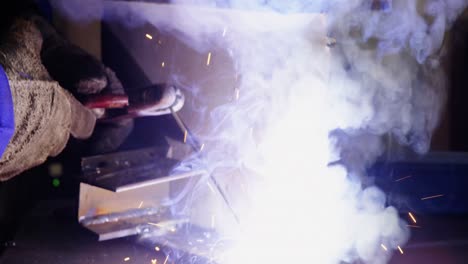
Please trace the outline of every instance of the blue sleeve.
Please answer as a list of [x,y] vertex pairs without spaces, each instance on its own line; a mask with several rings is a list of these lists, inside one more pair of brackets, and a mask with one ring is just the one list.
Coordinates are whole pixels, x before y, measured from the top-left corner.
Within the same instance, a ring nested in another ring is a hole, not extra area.
[[0,65],[0,157],[2,156],[14,133],[15,126],[14,117],[14,109],[12,97],[10,88],[7,76],[2,67]]

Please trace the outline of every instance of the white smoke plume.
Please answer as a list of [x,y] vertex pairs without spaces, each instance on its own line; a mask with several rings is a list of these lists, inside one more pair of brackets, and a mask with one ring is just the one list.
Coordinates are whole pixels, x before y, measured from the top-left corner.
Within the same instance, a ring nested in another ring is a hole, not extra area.
[[[389,260],[392,250],[404,245],[409,236],[405,221],[400,220],[396,209],[387,205],[385,195],[378,188],[364,184],[361,179],[365,170],[384,150],[383,136],[391,136],[420,153],[427,151],[444,102],[444,77],[440,67],[441,48],[446,30],[466,5],[468,1],[442,0],[425,1],[391,0],[270,1],[250,0],[175,0],[181,5],[177,12],[157,17],[143,4],[134,3],[107,10],[113,19],[152,23],[160,29],[170,31],[194,49],[201,50],[209,43],[219,43],[229,50],[241,80],[239,100],[216,108],[211,112],[212,132],[207,140],[203,158],[198,156],[186,161],[191,167],[202,166],[212,171],[237,171],[234,183],[247,185],[247,192],[237,194],[234,199],[241,226],[226,226],[224,230],[239,230],[232,235],[237,243],[218,260],[222,264],[247,263],[384,263]],[[229,28],[229,36],[221,38],[222,28]],[[197,7],[204,10],[204,16],[198,16]]]

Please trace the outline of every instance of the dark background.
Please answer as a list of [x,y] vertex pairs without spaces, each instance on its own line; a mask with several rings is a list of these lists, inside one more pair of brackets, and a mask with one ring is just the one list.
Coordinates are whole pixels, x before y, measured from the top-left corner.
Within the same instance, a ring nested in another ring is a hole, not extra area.
[[[403,218],[408,218],[407,212],[411,211],[417,216],[419,228],[412,228],[412,237],[403,255],[395,253],[391,263],[465,263],[468,258],[468,194],[465,190],[468,184],[468,140],[468,19],[463,15],[454,26],[447,38],[448,56],[445,64],[449,79],[447,106],[440,126],[434,135],[431,152],[442,151],[447,153],[440,155],[434,155],[419,159],[392,161],[381,160],[369,169],[369,173],[377,179],[376,183],[389,194],[389,204],[394,205],[399,209]],[[9,181],[0,183],[0,263],[121,263],[126,256],[131,257],[131,263],[150,263],[151,259],[158,258],[158,264],[163,255],[137,245],[130,238],[100,243],[96,242],[95,237],[79,226],[76,219],[79,177],[80,177],[80,158],[88,153],[86,142],[71,140],[66,150],[58,157],[49,159],[46,163]],[[114,69],[126,88],[147,86],[151,83],[119,41],[104,24],[102,30],[102,57],[105,64]],[[183,137],[171,117],[153,117],[136,120],[134,131],[121,148],[123,150],[132,149],[154,145],[167,145],[165,135],[181,141]],[[6,16],[0,16],[0,25],[7,25],[11,18],[27,5],[19,1]],[[59,165],[63,169],[59,187],[53,186],[49,167]],[[425,202],[420,200],[421,197],[442,193],[445,197]],[[406,176],[411,176],[407,181],[395,181]]]

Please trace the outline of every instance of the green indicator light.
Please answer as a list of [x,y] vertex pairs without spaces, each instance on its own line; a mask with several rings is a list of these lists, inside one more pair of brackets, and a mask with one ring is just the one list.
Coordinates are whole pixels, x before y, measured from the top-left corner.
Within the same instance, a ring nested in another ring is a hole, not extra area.
[[60,180],[56,178],[54,180],[53,178],[52,185],[55,187],[59,187],[60,185]]

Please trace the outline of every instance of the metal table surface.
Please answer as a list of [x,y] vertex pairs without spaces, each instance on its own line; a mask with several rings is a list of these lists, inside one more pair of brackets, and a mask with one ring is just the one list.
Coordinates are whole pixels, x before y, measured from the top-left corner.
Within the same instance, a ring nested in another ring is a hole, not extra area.
[[[95,235],[85,230],[78,222],[76,218],[76,207],[74,201],[42,201],[34,208],[28,216],[24,218],[19,231],[14,240],[14,244],[7,248],[4,253],[0,258],[0,264],[8,264],[12,263],[19,264],[25,263],[32,264],[36,263],[61,264],[110,263],[146,263],[151,264],[156,258],[158,263],[164,263],[165,256],[162,251],[151,250],[135,243],[133,238],[120,239],[102,242],[98,242]],[[128,261],[124,260],[128,257]]]

